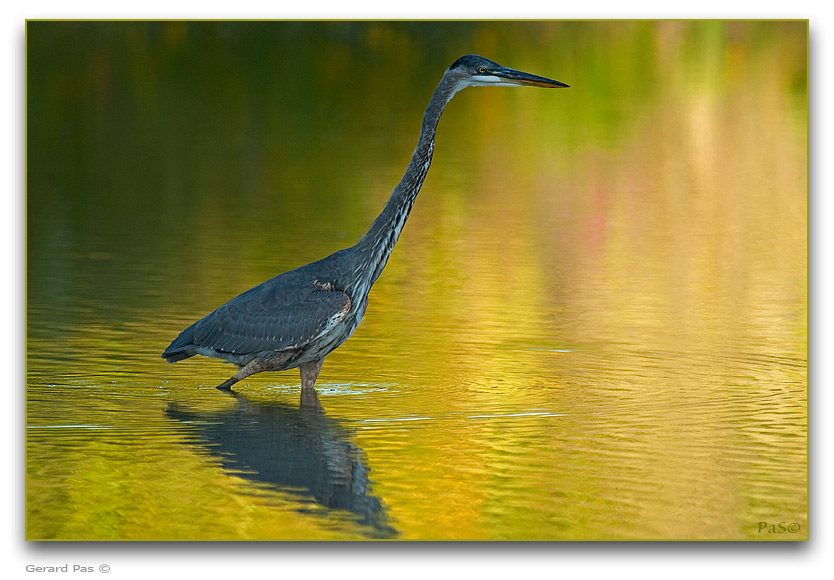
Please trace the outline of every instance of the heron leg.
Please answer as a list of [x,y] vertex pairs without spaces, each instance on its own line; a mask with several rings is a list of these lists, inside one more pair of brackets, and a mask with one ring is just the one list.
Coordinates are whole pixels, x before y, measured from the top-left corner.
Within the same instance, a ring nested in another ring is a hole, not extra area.
[[322,367],[323,360],[303,364],[299,367],[300,371],[302,387],[301,392],[301,407],[321,407],[314,386],[315,383]]
[[255,358],[244,366],[239,369],[237,373],[216,387],[217,389],[224,390],[231,390],[232,385],[251,375],[269,369],[260,358]]
[[299,367],[301,376],[302,385],[302,389],[312,389],[322,368],[323,360],[319,360],[304,364]]
[[[284,363],[293,355],[292,351],[279,351],[274,353],[256,357],[239,369],[237,373],[216,387],[221,390],[230,390],[232,385],[243,379],[248,377],[253,374],[265,371],[275,370],[279,370]],[[318,373],[317,371],[313,378],[313,383]],[[319,364],[319,370],[321,365]]]
[[222,383],[215,388],[226,391],[231,391],[231,386],[240,380],[240,379],[233,376]]

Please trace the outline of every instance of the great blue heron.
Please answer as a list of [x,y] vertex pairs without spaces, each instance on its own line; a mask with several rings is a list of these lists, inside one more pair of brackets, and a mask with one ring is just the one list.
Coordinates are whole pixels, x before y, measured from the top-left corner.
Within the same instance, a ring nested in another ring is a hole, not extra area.
[[301,401],[317,402],[314,386],[325,357],[351,336],[366,310],[369,291],[385,266],[426,176],[432,159],[437,124],[445,106],[459,90],[471,86],[512,86],[569,87],[564,83],[504,67],[478,55],[466,55],[455,61],[442,77],[431,98],[424,115],[419,141],[404,175],[380,214],[357,244],[320,260],[284,273],[262,283],[239,295],[184,330],[165,350],[161,357],[173,363],[198,354],[222,359],[240,368],[236,373],[216,388],[228,390],[235,383],[255,373],[300,368],[302,387]]

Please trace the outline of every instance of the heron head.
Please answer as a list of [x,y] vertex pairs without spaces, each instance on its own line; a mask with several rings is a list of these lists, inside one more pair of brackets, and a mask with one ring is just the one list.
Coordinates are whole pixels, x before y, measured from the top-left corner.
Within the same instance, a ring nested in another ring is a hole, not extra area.
[[554,80],[505,67],[478,55],[470,54],[460,58],[451,65],[447,74],[453,75],[459,85],[458,90],[470,86],[527,86],[550,87],[570,87],[567,84]]

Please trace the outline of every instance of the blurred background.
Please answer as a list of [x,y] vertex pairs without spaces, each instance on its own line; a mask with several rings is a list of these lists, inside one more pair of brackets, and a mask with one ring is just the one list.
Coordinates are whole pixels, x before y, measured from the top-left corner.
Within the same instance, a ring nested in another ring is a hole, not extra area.
[[[808,35],[807,21],[368,22],[34,22],[27,23],[27,539],[355,539],[803,539],[807,537],[807,311]],[[422,113],[445,67],[469,52],[571,85],[571,89],[470,89],[457,94],[440,122],[433,165],[391,261],[372,291],[365,320],[348,343],[327,358],[318,384],[327,420],[299,417],[297,372],[256,375],[240,387],[244,401],[213,390],[234,368],[206,358],[167,366],[158,355],[182,328],[258,282],[353,244],[363,235],[401,177],[417,141]],[[326,467],[289,481],[275,465],[302,465],[306,456]],[[795,524],[792,532],[772,533],[761,522]],[[334,489],[353,489],[346,500],[333,503]]]

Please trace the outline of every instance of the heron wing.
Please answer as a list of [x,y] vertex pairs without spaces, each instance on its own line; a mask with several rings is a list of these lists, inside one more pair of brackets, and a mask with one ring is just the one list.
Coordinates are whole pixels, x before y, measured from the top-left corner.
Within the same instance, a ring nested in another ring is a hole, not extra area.
[[319,336],[345,317],[350,308],[350,299],[344,292],[324,289],[313,284],[297,287],[274,287],[266,283],[250,290],[233,299],[195,324],[193,341],[196,345],[223,352],[245,354],[267,351],[276,351],[302,347]]

